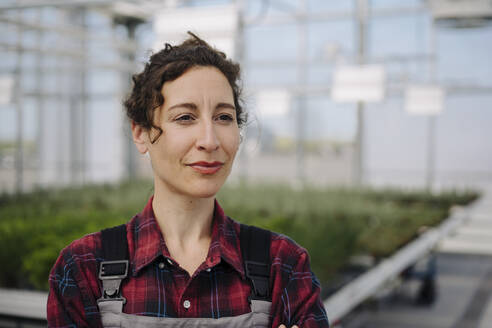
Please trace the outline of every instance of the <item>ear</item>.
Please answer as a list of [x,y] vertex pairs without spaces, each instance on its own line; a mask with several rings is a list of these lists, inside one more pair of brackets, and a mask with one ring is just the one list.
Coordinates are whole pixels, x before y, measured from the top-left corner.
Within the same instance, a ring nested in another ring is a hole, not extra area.
[[133,139],[137,149],[141,154],[145,154],[149,149],[148,148],[148,142],[149,140],[147,131],[139,125],[132,121],[131,123],[131,127]]

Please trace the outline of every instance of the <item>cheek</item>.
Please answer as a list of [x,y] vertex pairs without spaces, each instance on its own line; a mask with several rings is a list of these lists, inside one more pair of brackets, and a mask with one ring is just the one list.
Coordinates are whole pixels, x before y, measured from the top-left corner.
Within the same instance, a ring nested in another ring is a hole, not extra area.
[[237,132],[229,134],[226,140],[225,148],[226,148],[228,153],[233,157],[234,157],[239,147],[240,140],[239,131],[237,131]]
[[167,128],[167,133],[163,133],[162,137],[162,141],[160,146],[162,150],[166,153],[177,154],[185,152],[189,150],[195,143],[196,135],[196,131],[192,129],[187,129],[171,128]]

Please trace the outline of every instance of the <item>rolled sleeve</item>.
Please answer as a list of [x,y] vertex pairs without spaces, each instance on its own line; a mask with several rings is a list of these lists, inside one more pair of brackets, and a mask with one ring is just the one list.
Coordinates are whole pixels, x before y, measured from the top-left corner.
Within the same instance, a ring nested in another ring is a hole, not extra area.
[[281,297],[283,305],[283,313],[284,319],[288,326],[296,325],[302,328],[319,327],[329,327],[328,319],[320,297],[321,287],[319,281],[311,270],[308,253],[304,250],[299,256],[296,264],[293,269],[288,282],[282,293]]
[[101,327],[97,305],[87,301],[92,297],[88,297],[86,290],[77,275],[79,270],[77,261],[75,260],[70,251],[66,248],[61,253],[50,273],[49,280],[49,292],[47,306],[47,315],[48,327]]

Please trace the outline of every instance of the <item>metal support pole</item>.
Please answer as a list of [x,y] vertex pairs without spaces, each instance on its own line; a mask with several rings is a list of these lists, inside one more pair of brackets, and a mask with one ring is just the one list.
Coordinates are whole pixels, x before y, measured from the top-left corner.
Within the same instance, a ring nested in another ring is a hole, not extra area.
[[[76,94],[79,89],[78,82],[76,78],[76,74],[73,70],[69,70],[67,78],[68,80],[69,90],[67,90],[68,96],[68,116],[69,128],[66,132],[68,137],[68,161],[67,165],[68,173],[68,182],[73,186],[76,182],[77,164],[77,160],[79,140],[79,122],[77,112],[77,96]],[[79,18],[78,9],[60,9],[67,12],[68,17],[68,21],[72,22],[74,25],[78,25]],[[70,68],[74,66],[78,59],[71,57],[67,59]]]
[[[431,115],[428,117],[427,150],[426,177],[426,181],[425,183],[427,191],[432,191],[434,183],[435,175],[435,164],[436,142],[436,124],[437,119],[435,115]],[[431,18],[430,32],[429,45],[429,52],[433,55],[431,60],[429,62],[429,77],[430,83],[434,84],[436,81],[436,70],[437,48],[436,28],[434,23]]]
[[[71,89],[70,102],[70,138],[71,142],[70,151],[70,182],[73,184],[82,183],[85,169],[85,158],[86,154],[85,149],[86,126],[85,117],[85,98],[86,94],[85,81],[85,70],[70,70]],[[72,9],[70,21],[82,28],[85,28],[85,17],[86,13],[84,8]],[[79,59],[73,58],[71,60],[73,64],[71,67],[75,67],[78,62],[81,61],[82,67],[86,67],[86,43],[84,38],[80,39],[80,52],[83,56]]]
[[[137,172],[137,168],[135,152],[136,152],[132,137],[130,127],[126,124],[126,129],[130,132],[129,135],[127,146],[127,160],[128,178],[132,180],[136,178]],[[135,36],[135,32],[137,24],[131,22],[126,25],[128,33],[128,38],[132,43],[136,40]],[[134,63],[136,56],[135,52],[128,53],[128,61]],[[131,73],[128,80],[127,78],[128,84],[131,80]]]
[[[16,41],[18,47],[15,74],[16,78],[15,87],[15,101],[17,109],[17,125],[16,144],[15,167],[16,184],[15,189],[17,193],[22,193],[24,189],[24,160],[23,137],[23,105],[22,82],[22,77],[23,55],[22,46],[23,28],[20,26],[17,27]],[[18,11],[18,18],[22,18],[22,11]]]
[[[87,42],[87,38],[82,38],[81,43],[81,47],[82,51],[85,55],[82,60],[82,68],[79,72],[80,86],[80,93],[81,95],[79,100],[81,123],[81,132],[80,137],[81,139],[79,157],[79,180],[82,184],[86,183],[87,176],[88,156],[87,146],[88,144],[88,136],[90,135],[87,130],[88,114],[87,106],[89,94],[87,91],[87,68],[88,66],[87,61],[88,55]],[[81,13],[81,25],[85,30],[87,27],[87,11],[84,9]]]
[[434,180],[434,174],[436,143],[436,115],[432,115],[428,117],[428,136],[427,159],[426,182],[426,188],[428,191],[432,191],[433,184]]
[[75,80],[75,75],[72,71],[69,77],[71,86],[71,90],[69,98],[69,145],[69,163],[68,167],[69,173],[69,180],[70,184],[75,185],[77,181],[78,164],[79,140],[79,123],[77,103],[77,96],[71,93],[72,91],[77,90],[78,84]]
[[[66,58],[60,56],[57,58],[56,65],[57,70],[56,77],[56,88],[60,94],[56,101],[56,109],[59,122],[56,126],[56,160],[54,165],[56,174],[55,173],[56,178],[53,180],[57,186],[63,186],[67,181],[66,151],[67,147],[67,133],[66,129],[67,121],[66,109],[67,105],[67,90],[65,80],[67,72],[63,70],[65,65],[66,68]],[[66,17],[62,11],[58,10],[55,12],[61,21],[66,21]],[[57,33],[57,38],[60,42],[63,38]]]
[[[135,145],[134,145],[130,125],[125,123],[123,127],[125,133],[122,135],[126,136],[125,149],[125,156],[127,179],[132,180],[137,177],[137,164],[136,160],[138,155]],[[136,38],[135,34],[137,26],[144,22],[133,17],[117,16],[113,19],[114,24],[120,24],[126,27],[128,41],[132,44],[136,44]],[[128,63],[134,64],[136,56],[136,47],[131,51],[126,52],[126,58]],[[123,76],[123,90],[125,90],[129,87],[133,72],[129,73],[131,74],[125,73]],[[126,118],[122,120],[126,123]]]
[[[36,58],[36,64],[35,77],[37,94],[36,98],[37,104],[37,128],[36,149],[36,157],[37,163],[36,169],[37,173],[36,182],[40,187],[43,183],[44,167],[45,162],[43,149],[45,144],[44,141],[45,134],[44,123],[45,101],[43,94],[42,67],[44,63],[44,56],[40,52]],[[36,47],[40,49],[42,45],[44,32],[41,30],[37,30]],[[41,25],[42,19],[43,9],[41,8],[37,10],[37,23]]]
[[354,185],[360,187],[364,180],[364,164],[363,166],[364,158],[364,148],[363,144],[364,126],[364,102],[358,102],[356,106],[357,106],[357,127],[355,139],[354,160]]
[[[69,163],[69,178],[70,184],[75,185],[78,181],[78,163],[80,139],[80,135],[79,124],[80,122],[78,106],[78,92],[80,87],[76,72],[74,71],[69,71],[70,91],[69,103],[70,139],[70,145],[69,150],[70,154]],[[69,20],[75,25],[79,25],[80,21],[80,9],[69,10]],[[70,67],[73,67],[78,60],[74,58],[70,58]]]
[[300,12],[297,29],[298,33],[297,75],[298,83],[301,88],[297,96],[296,127],[297,132],[296,153],[296,180],[302,186],[305,182],[305,147],[306,133],[305,128],[307,112],[305,89],[307,85],[307,80],[308,74],[307,69],[308,33],[306,17],[307,9],[307,0],[300,0]]
[[[362,102],[357,102],[357,126],[354,151],[354,184],[357,186],[361,186],[364,181],[364,143],[363,145],[364,137],[364,110],[365,104]],[[365,63],[366,49],[366,38],[367,22],[369,7],[368,0],[356,0],[356,7],[357,31],[357,38],[358,64],[361,65]]]
[[[234,49],[234,53],[235,61],[240,64],[241,68],[244,68],[243,63],[244,65],[244,28],[245,24],[244,19],[244,12],[245,0],[236,0],[237,13],[238,17],[237,28],[237,34],[235,40]],[[239,156],[240,167],[239,174],[239,179],[241,184],[247,183],[249,167],[249,160],[247,151],[246,146],[247,134],[247,127],[244,127],[241,141],[242,145],[242,150]],[[242,79],[244,80],[244,74]]]

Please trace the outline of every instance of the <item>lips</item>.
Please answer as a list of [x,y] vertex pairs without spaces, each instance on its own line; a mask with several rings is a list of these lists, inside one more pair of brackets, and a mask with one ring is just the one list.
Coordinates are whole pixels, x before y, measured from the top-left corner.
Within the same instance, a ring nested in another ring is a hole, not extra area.
[[224,164],[224,163],[216,161],[212,162],[201,161],[189,164],[188,165],[196,171],[202,174],[213,174],[217,172],[221,169]]
[[189,164],[191,166],[196,166],[213,167],[222,166],[223,164],[224,163],[217,161],[213,162],[199,161],[201,162],[197,162]]

